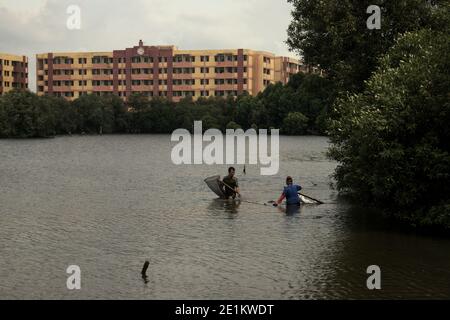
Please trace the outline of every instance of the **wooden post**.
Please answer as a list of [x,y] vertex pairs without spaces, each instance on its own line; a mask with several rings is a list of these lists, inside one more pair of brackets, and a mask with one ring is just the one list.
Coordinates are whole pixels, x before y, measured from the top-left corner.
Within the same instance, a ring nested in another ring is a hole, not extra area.
[[149,261],[145,261],[143,268],[141,272],[143,278],[146,278],[147,277],[146,273],[149,266]]

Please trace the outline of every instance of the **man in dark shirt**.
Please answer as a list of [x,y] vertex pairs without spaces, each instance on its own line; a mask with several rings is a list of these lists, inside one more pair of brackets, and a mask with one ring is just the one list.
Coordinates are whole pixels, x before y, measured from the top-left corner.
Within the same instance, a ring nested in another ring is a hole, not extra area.
[[240,198],[240,192],[237,178],[233,175],[235,175],[235,168],[231,166],[228,170],[228,176],[224,177],[222,182],[223,186],[224,193],[227,199],[231,197],[234,199],[237,194]]

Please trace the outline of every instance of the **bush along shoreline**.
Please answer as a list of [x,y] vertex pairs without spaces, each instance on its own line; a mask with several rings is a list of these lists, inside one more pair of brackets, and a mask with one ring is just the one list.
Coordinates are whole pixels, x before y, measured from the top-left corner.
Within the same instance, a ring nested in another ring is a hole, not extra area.
[[[311,1],[307,0],[288,0],[293,6],[292,19],[288,31],[288,46],[302,56],[307,65],[319,65],[324,74],[335,84],[337,95],[332,108],[328,113],[329,122],[328,133],[331,143],[329,157],[338,162],[334,175],[336,187],[341,194],[353,198],[360,206],[375,207],[406,225],[423,228],[441,228],[450,232],[450,102],[450,7],[447,0],[362,1],[337,0]],[[379,29],[369,29],[370,18],[366,11],[369,5],[379,5],[381,24]]]
[[133,94],[127,103],[115,95],[108,96],[86,95],[72,101],[57,97],[47,96],[40,96],[28,91],[12,91],[0,97],[0,138],[32,138],[53,137],[57,135],[76,134],[149,133],[168,134],[179,128],[191,130],[195,120],[202,120],[204,130],[214,128],[222,130],[241,128],[245,130],[250,128],[261,129],[279,128],[281,133],[287,135],[326,134],[326,120],[331,104],[334,99],[331,81],[318,75],[296,74],[286,86],[279,83],[270,85],[256,97],[245,95],[225,98],[219,97],[201,98],[194,102],[189,96],[176,103],[163,98],[150,99],[142,94]]

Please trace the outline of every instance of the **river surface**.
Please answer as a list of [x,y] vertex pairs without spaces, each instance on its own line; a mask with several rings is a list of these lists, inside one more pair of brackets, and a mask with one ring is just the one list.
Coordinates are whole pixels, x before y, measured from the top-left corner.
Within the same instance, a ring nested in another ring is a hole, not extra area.
[[[242,174],[242,166],[236,166],[242,192],[247,202],[237,204],[218,200],[202,181],[205,177],[226,173],[226,166],[175,166],[170,159],[172,144],[168,135],[113,135],[109,136],[75,136],[44,140],[0,140],[0,299],[307,299],[450,299],[450,239],[417,234],[396,228],[367,209],[353,207],[338,199],[337,194],[330,186],[330,175],[337,165],[324,156],[328,146],[327,138],[318,137],[280,137],[281,164],[279,174],[269,177],[260,175],[258,166],[247,166],[247,175]],[[304,206],[296,212],[285,212],[263,204],[279,196],[286,175],[290,175],[305,188],[303,192],[327,202],[321,206]],[[381,291],[367,290],[367,266],[378,265],[381,269]],[[81,269],[81,290],[67,290],[68,265],[78,265]],[[146,259],[150,262],[145,282],[139,274]]]

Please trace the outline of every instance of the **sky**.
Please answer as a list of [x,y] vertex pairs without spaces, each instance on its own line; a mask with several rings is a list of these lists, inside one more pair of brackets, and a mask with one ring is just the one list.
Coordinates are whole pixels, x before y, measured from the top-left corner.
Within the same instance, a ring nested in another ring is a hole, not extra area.
[[[90,51],[111,51],[115,49],[124,49],[136,45],[141,38],[145,45],[174,45],[181,49],[215,49],[244,48],[268,51],[276,54],[295,57],[294,53],[290,53],[286,44],[288,26],[291,20],[291,5],[285,0],[0,0],[0,52],[29,56],[29,74],[30,90],[35,91],[35,54],[47,52]],[[79,29],[68,29],[67,22],[71,15],[67,10],[70,5],[77,5],[80,9],[81,24]]]

